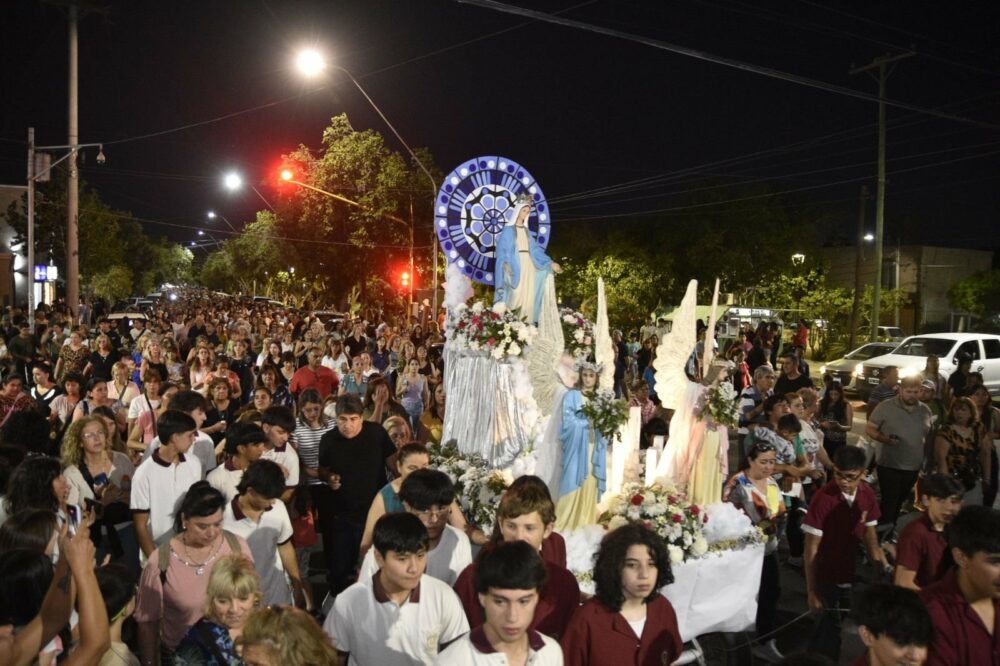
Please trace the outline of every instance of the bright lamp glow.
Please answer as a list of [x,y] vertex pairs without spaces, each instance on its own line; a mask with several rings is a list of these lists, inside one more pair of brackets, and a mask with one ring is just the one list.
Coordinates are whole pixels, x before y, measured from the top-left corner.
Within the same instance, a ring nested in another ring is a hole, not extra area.
[[307,77],[313,77],[322,73],[326,68],[326,62],[324,56],[316,49],[309,48],[301,50],[297,55],[295,61],[296,67],[300,73]]
[[232,190],[239,189],[243,183],[242,177],[238,174],[234,172],[224,175],[224,184],[227,189]]
[[293,172],[289,169],[283,169],[280,174],[281,179],[285,181],[291,181],[294,176]]
[[875,238],[873,234],[871,233],[866,233],[863,238],[864,241],[868,242],[872,242]]
[[206,216],[210,219],[214,219],[218,216],[217,215],[214,211],[208,211]]
[[920,373],[920,369],[916,367],[911,366],[903,368],[899,371],[899,378],[904,379],[916,375]]

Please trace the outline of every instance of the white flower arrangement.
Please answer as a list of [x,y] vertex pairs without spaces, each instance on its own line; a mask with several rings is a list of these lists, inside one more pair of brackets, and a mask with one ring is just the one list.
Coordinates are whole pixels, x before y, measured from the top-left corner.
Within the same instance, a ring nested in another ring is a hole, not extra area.
[[453,447],[444,445],[428,447],[431,454],[431,467],[447,474],[455,485],[455,493],[463,512],[468,520],[478,526],[487,534],[491,533],[495,519],[495,513],[503,494],[513,481],[513,476],[509,470],[489,470],[485,460],[477,456],[466,457]]
[[492,358],[501,361],[508,358],[521,356],[527,346],[531,345],[537,335],[537,328],[522,319],[508,308],[503,302],[498,302],[488,309],[481,301],[477,301],[470,307],[456,308],[450,311],[448,328],[452,333],[449,339],[449,346],[454,349],[466,349],[488,352]]
[[568,308],[561,308],[560,313],[560,319],[563,330],[563,335],[566,345],[566,351],[576,358],[590,358],[593,354],[593,324],[588,320],[581,313]]
[[709,517],[700,506],[689,503],[687,496],[666,479],[658,479],[650,486],[633,483],[625,484],[619,494],[608,497],[605,502],[605,510],[597,520],[610,530],[630,522],[641,522],[664,538],[670,550],[671,561],[675,563],[704,556],[710,549],[702,529]]

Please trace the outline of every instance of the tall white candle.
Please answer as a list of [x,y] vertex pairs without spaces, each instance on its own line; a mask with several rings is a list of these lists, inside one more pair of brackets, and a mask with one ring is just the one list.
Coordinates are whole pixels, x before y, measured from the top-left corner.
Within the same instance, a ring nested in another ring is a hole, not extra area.
[[656,458],[657,453],[656,449],[651,447],[645,450],[646,457],[645,458],[645,486],[651,486],[655,478]]

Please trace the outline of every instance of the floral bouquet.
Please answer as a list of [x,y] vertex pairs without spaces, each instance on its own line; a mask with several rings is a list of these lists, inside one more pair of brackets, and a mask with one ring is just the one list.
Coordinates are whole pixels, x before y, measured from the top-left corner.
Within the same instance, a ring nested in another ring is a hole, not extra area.
[[701,400],[702,404],[699,411],[699,416],[702,420],[709,418],[719,426],[730,428],[737,428],[739,420],[739,411],[737,401],[737,395],[735,389],[730,382],[724,381],[710,387],[704,394]]
[[431,467],[447,474],[455,485],[455,494],[467,519],[478,526],[487,534],[492,532],[497,507],[503,494],[513,481],[511,473],[505,470],[489,470],[485,460],[477,456],[463,456],[454,445],[447,444],[428,447],[431,459]]
[[530,345],[537,335],[537,328],[526,322],[513,312],[501,300],[488,309],[481,301],[477,301],[471,307],[461,304],[451,311],[454,334],[449,342],[454,348],[487,351],[496,360],[521,356],[525,346]]
[[613,441],[622,426],[627,422],[629,414],[628,403],[624,400],[619,400],[615,398],[613,391],[605,389],[597,391],[585,401],[579,412],[589,420],[595,429],[609,442]]
[[594,337],[592,323],[585,318],[581,313],[568,308],[560,308],[560,316],[565,344],[565,350],[575,358],[589,358],[593,355],[594,347],[593,343]]
[[641,522],[664,538],[667,544],[671,563],[678,564],[686,560],[704,556],[710,549],[702,528],[708,521],[708,515],[701,507],[690,503],[686,495],[678,490],[671,482],[665,479],[658,479],[651,486],[645,487],[637,483],[626,483],[619,494],[612,496],[605,501],[606,510],[599,516],[597,521],[611,530],[631,522]]

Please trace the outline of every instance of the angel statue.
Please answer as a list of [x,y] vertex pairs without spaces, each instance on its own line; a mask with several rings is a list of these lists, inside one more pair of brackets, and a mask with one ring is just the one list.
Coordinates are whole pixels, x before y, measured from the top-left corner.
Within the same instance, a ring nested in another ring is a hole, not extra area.
[[679,488],[685,488],[691,502],[702,505],[721,502],[723,481],[728,470],[728,431],[726,425],[717,423],[706,413],[705,404],[709,391],[726,380],[731,366],[729,362],[712,360],[714,320],[710,322],[705,341],[705,361],[699,367],[705,368],[705,376],[692,378],[685,372],[697,343],[696,325],[697,281],[692,280],[674,318],[672,329],[661,341],[654,364],[657,393],[664,407],[674,411],[669,428],[669,439],[656,470],[657,475],[672,479]]
[[546,278],[553,273],[561,273],[561,267],[550,258],[538,244],[528,228],[528,220],[533,209],[530,197],[520,197],[515,204],[512,217],[507,221],[496,242],[495,253],[495,269],[496,283],[494,303],[504,301],[510,309],[516,311],[530,323],[537,323]]
[[598,377],[603,368],[591,362],[580,359],[575,365],[579,378],[574,388],[566,392],[562,402],[560,436],[562,460],[558,499],[556,503],[556,529],[563,532],[596,523],[597,506],[606,488],[607,473],[608,443],[605,437],[596,429],[582,410],[584,404],[595,397],[598,386]]

